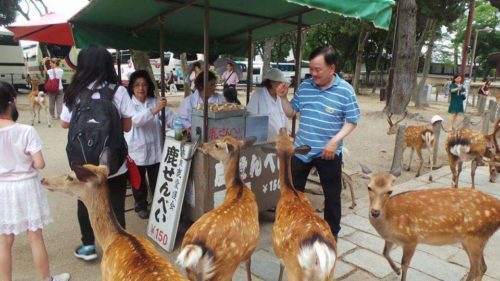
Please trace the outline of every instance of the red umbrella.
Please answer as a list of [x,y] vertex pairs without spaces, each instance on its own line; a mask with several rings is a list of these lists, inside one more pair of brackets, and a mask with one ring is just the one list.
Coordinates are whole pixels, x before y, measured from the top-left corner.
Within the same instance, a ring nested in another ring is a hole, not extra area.
[[16,40],[29,40],[52,44],[71,46],[74,46],[73,34],[70,23],[68,21],[69,17],[50,12],[38,19],[15,25],[8,26],[7,29],[13,32]]

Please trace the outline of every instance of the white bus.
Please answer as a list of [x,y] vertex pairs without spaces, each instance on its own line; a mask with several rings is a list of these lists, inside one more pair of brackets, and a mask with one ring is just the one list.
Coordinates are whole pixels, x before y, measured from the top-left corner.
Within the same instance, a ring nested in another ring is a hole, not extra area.
[[[288,78],[289,82],[293,84],[295,73],[295,63],[277,63],[271,62],[271,67],[280,69],[283,73],[286,78]],[[253,61],[253,83],[257,85],[262,83],[263,72],[262,67],[263,69],[263,62],[259,61],[257,62]],[[307,61],[303,61],[301,71],[301,81],[310,77],[309,70],[309,64]],[[243,77],[239,80],[246,83],[247,73],[247,61],[237,61],[241,68],[243,72]]]
[[12,33],[7,31],[0,31],[0,80],[11,84],[17,89],[21,87],[26,87],[25,65],[23,59],[23,55],[21,46],[19,45],[19,41],[14,40],[14,37]]

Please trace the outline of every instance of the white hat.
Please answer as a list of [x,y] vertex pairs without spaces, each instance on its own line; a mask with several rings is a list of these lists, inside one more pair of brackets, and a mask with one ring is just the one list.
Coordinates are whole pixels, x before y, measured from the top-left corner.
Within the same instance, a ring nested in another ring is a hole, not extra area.
[[268,71],[268,72],[264,74],[262,79],[263,81],[267,79],[273,81],[289,83],[290,82],[279,69],[275,68],[273,68]]
[[431,123],[433,124],[439,121],[443,121],[443,118],[442,117],[438,115],[434,115],[431,119]]

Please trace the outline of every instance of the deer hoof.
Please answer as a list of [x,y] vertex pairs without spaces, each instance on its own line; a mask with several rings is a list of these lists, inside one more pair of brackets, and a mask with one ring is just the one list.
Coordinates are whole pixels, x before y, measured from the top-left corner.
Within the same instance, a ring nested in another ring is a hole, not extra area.
[[432,176],[429,176],[429,182],[432,182],[433,180]]
[[51,128],[51,125],[49,123],[48,127]]

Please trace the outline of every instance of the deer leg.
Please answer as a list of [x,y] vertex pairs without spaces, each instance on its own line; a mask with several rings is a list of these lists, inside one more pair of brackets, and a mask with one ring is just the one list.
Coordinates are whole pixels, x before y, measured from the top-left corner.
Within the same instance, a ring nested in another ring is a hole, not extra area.
[[457,188],[458,185],[457,180],[457,158],[451,155],[451,153],[448,153],[448,161],[452,175],[452,187]]
[[[421,149],[417,149],[416,151],[420,161],[419,167],[417,171],[416,177],[419,177],[421,172],[422,167],[424,163],[424,158],[423,160]],[[413,152],[413,147],[412,150]]]
[[283,274],[284,268],[283,263],[282,265],[280,261],[280,268],[278,281],[282,281]]
[[429,160],[430,166],[429,177],[429,181],[432,182],[433,178],[432,179],[433,166],[434,162],[433,164],[434,152],[434,146],[431,146],[429,149]]
[[247,278],[248,281],[251,281],[252,280],[251,273],[251,256],[246,262]]
[[457,172],[455,184],[455,187],[458,187],[458,183],[460,174],[462,170],[463,163],[459,158],[457,161]]
[[472,160],[471,167],[471,177],[472,185],[472,189],[475,189],[475,172],[477,168],[478,164],[478,163],[477,159],[473,159],[475,160]]
[[407,169],[405,170],[410,171],[412,159],[413,157],[414,149],[412,146],[411,148],[409,161],[407,167]]
[[487,239],[485,239],[482,237],[470,237],[463,240],[462,244],[469,258],[470,266],[470,270],[467,276],[467,281],[481,280],[481,276],[482,277],[486,271],[487,267],[484,260],[484,254],[483,254]]
[[406,281],[407,271],[409,267],[410,262],[413,256],[416,249],[416,243],[410,243],[412,244],[407,244],[403,246],[403,255],[401,264],[402,274],[401,281]]
[[356,205],[355,195],[353,189],[353,185],[352,178],[348,175],[343,172],[342,175],[342,179],[344,187],[345,187],[346,183],[348,185],[350,190],[352,202],[351,206],[348,208],[353,209]]
[[37,115],[38,119],[38,123],[40,124],[41,123],[40,118],[40,114],[41,108],[39,105],[38,110],[38,117]]
[[394,262],[390,256],[390,253],[394,244],[394,243],[387,241],[385,241],[385,243],[383,253],[384,257],[386,258],[389,263],[391,267],[397,275],[400,275],[400,270]]
[[32,118],[31,125],[34,126],[34,121],[36,117],[36,112],[34,107],[32,110]]
[[49,129],[51,126],[51,117],[49,113],[48,107],[45,107],[44,110],[46,113],[46,115]]

